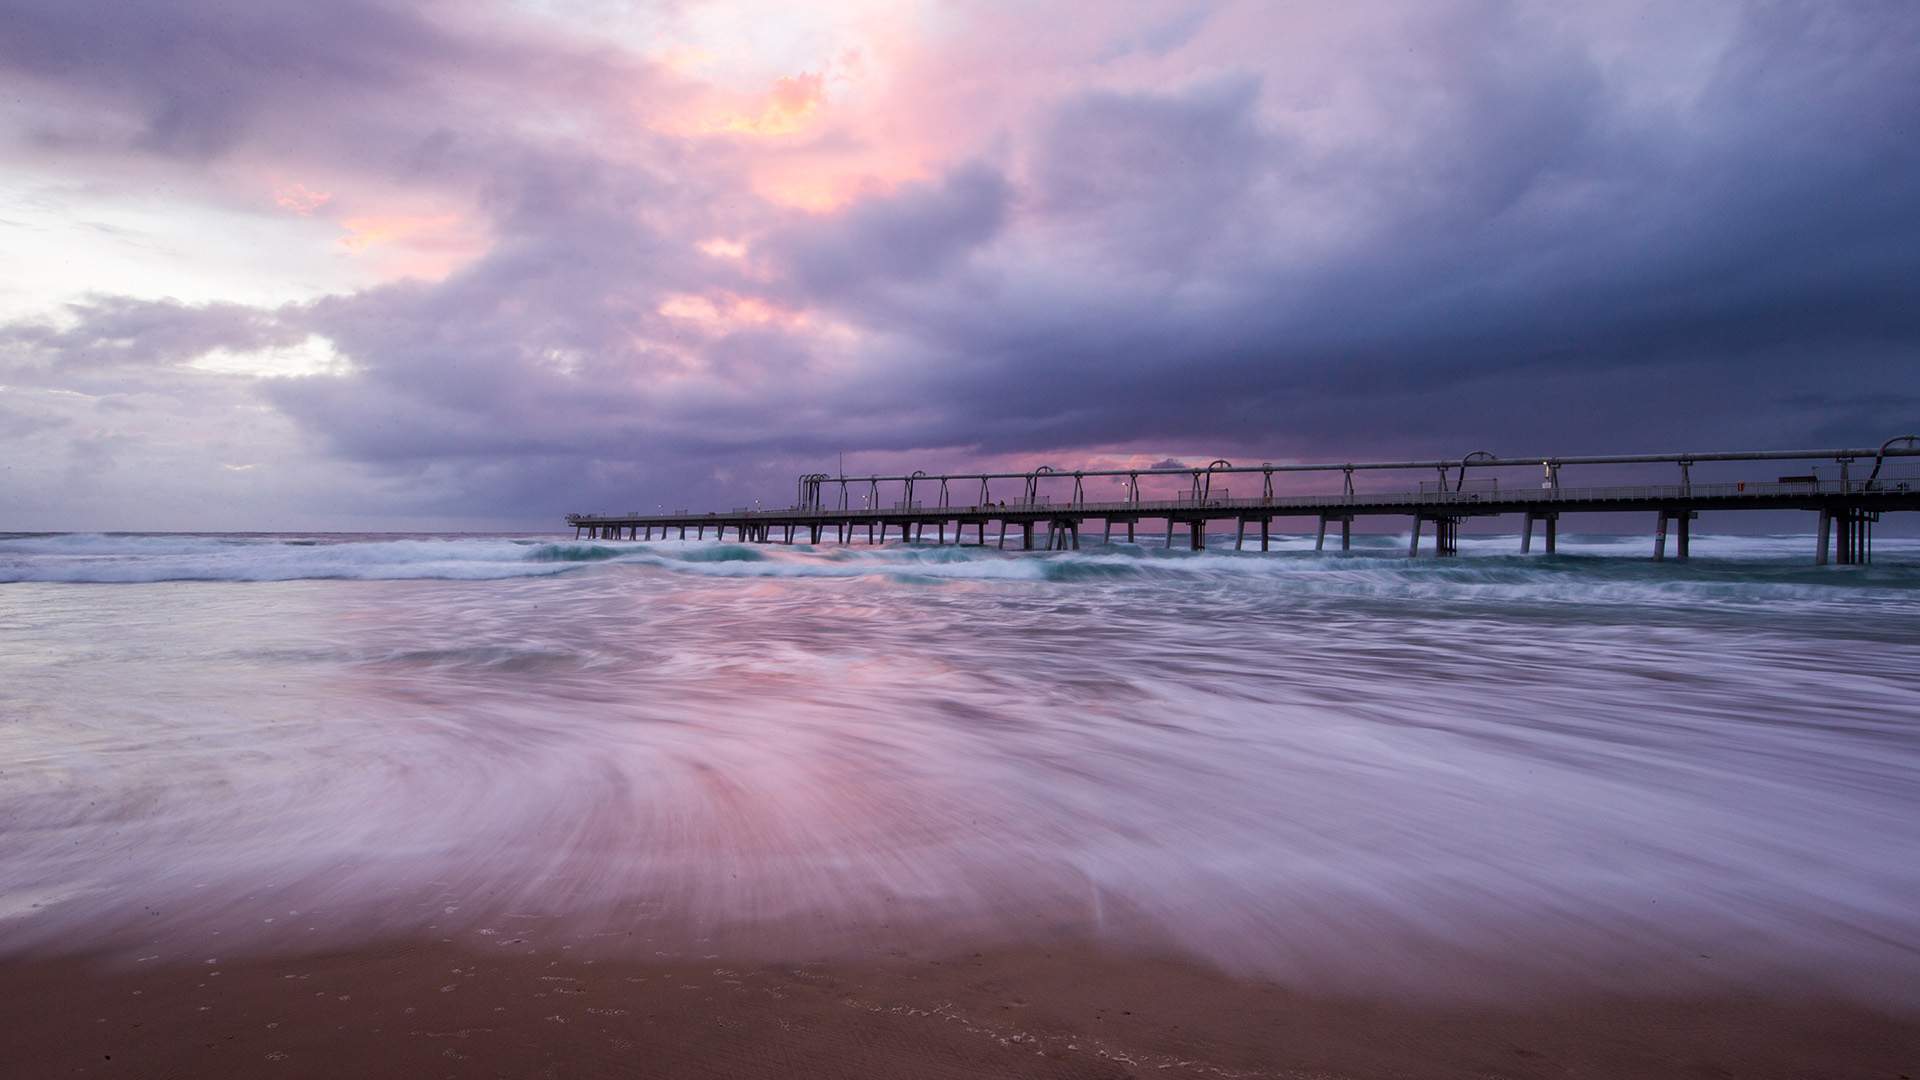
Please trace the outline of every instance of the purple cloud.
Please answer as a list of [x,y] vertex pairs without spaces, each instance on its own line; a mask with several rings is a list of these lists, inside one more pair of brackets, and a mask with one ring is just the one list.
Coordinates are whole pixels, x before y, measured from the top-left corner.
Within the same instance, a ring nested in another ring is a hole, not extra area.
[[[164,395],[180,423],[239,393],[270,410],[345,490],[397,513],[455,514],[472,507],[535,524],[578,506],[782,497],[794,474],[850,449],[862,462],[920,464],[1071,458],[1104,450],[1329,456],[1692,444],[1854,441],[1912,425],[1920,319],[1920,197],[1913,188],[1920,18],[1904,5],[1735,7],[1665,16],[1702,20],[1687,32],[1602,17],[1575,28],[1479,5],[1370,10],[1323,28],[1252,8],[1068,34],[981,86],[924,57],[925,80],[870,107],[813,97],[784,113],[818,125],[794,134],[743,134],[725,124],[730,98],[633,50],[459,8],[257,6],[234,18],[199,3],[151,5],[130,16],[14,2],[0,84],[48,106],[0,133],[8,159],[117,184],[178,177],[192,199],[236,203],[222,176],[261,177],[277,162],[324,163],[342,193],[306,211],[340,223],[392,198],[450,206],[480,245],[450,271],[271,305],[102,296],[0,325],[1,381]],[[215,384],[191,362],[214,349],[241,354],[313,339],[326,340],[344,361],[334,373]],[[892,138],[920,162],[826,206],[796,208],[766,194],[768,170],[894,168]],[[11,437],[56,454],[74,413],[15,406]],[[1277,57],[1249,29],[1271,21]]]

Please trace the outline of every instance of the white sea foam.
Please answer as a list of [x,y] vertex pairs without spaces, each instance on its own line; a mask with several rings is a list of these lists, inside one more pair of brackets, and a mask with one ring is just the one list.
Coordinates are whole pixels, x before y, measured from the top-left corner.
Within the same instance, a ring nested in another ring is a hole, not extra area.
[[990,546],[914,544],[784,545],[709,541],[600,541],[510,537],[442,537],[61,534],[0,537],[0,582],[132,583],[173,581],[406,580],[487,580],[551,575],[603,564],[646,567],[681,574],[726,578],[852,578],[880,576],[918,580],[1070,581],[1139,576],[1285,577],[1301,588],[1385,595],[1448,594],[1470,589],[1492,598],[1550,598],[1566,594],[1585,599],[1654,600],[1682,596],[1721,599],[1842,599],[1828,585],[1866,580],[1890,587],[1920,583],[1920,540],[1883,540],[1881,567],[1813,569],[1806,536],[1698,536],[1692,564],[1646,565],[1650,542],[1644,537],[1577,535],[1562,538],[1560,559],[1518,556],[1514,537],[1462,537],[1460,558],[1443,561],[1406,559],[1406,536],[1362,535],[1351,553],[1315,553],[1311,535],[1274,535],[1271,552],[1232,551],[1230,538],[1215,536],[1210,551],[1167,550],[1158,542],[1094,544],[1073,552],[1020,552]]
[[569,568],[567,560],[541,560],[530,554],[538,548],[530,542],[499,538],[376,538],[68,534],[0,539],[0,582],[132,583],[170,581],[279,581],[309,579],[491,579],[559,573]]

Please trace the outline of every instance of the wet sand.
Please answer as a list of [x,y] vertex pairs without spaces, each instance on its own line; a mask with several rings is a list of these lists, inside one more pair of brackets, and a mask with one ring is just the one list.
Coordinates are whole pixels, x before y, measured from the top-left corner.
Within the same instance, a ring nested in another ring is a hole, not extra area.
[[1324,997],[1227,976],[1186,962],[1074,947],[742,965],[709,955],[636,960],[523,943],[466,946],[445,942],[392,942],[349,950],[280,958],[16,959],[0,964],[0,1076],[251,1077],[1125,1077],[1888,1077],[1920,1076],[1920,1016],[1889,1014],[1847,1002],[1722,996],[1557,998],[1519,1007],[1453,1006],[1426,1001]]
[[[59,541],[49,566],[130,575],[128,585],[13,584],[0,648],[0,1080],[49,1077],[938,1076],[1920,1077],[1920,738],[1911,703],[1920,698],[1920,569],[1887,565],[1842,579],[1767,555],[1679,567],[1563,553],[1558,560],[1171,556],[1113,549],[1030,557],[901,548],[760,551],[737,545],[554,545],[499,538],[333,541],[91,537]],[[162,581],[168,574],[495,574],[556,565],[579,569],[517,580]]]

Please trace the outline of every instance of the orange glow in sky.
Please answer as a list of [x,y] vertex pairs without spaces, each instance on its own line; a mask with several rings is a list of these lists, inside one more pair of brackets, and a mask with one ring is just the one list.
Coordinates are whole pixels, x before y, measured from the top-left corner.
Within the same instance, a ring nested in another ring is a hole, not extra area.
[[824,77],[817,72],[779,78],[757,115],[737,115],[730,117],[720,125],[722,130],[735,133],[768,136],[789,135],[802,130],[824,103]]

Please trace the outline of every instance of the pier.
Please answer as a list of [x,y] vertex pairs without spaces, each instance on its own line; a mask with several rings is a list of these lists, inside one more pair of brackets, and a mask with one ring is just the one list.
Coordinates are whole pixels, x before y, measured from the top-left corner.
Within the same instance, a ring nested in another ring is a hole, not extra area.
[[[1325,551],[1334,530],[1340,551],[1350,550],[1356,520],[1385,517],[1411,520],[1410,556],[1420,556],[1424,537],[1437,557],[1457,554],[1460,524],[1470,518],[1520,516],[1520,552],[1532,553],[1537,532],[1543,553],[1555,553],[1560,521],[1566,515],[1635,512],[1648,516],[1652,559],[1688,559],[1693,521],[1703,511],[1799,510],[1815,515],[1814,562],[1856,565],[1871,562],[1874,525],[1887,513],[1920,510],[1920,471],[1900,460],[1920,456],[1920,436],[1906,435],[1869,448],[1505,457],[1479,450],[1452,460],[1236,465],[1223,459],[1204,466],[1064,471],[1041,465],[1031,471],[852,476],[809,473],[798,478],[791,506],[709,512],[577,513],[566,516],[577,538],[642,540],[725,538],[764,543],[883,543],[888,540],[951,543],[1028,550],[1078,550],[1088,521],[1101,522],[1101,540],[1141,543],[1145,523],[1161,522],[1163,534],[1143,541],[1204,551],[1215,523],[1232,525],[1234,550],[1270,550],[1274,521],[1289,518],[1317,526],[1316,550]],[[1672,483],[1625,485],[1563,484],[1563,470],[1625,465],[1664,465],[1675,469]],[[1328,493],[1275,493],[1275,476],[1321,473],[1341,486]],[[1355,475],[1381,473],[1431,477],[1391,491],[1357,491]],[[1755,477],[1693,482],[1695,465],[1746,462]],[[1176,477],[1183,489],[1172,498],[1146,498],[1141,482]],[[1088,480],[1110,480],[1124,489],[1118,499],[1088,498]],[[1258,479],[1259,495],[1234,496],[1226,485],[1238,476]],[[1817,463],[1816,471],[1782,475],[1762,463]],[[1509,474],[1533,469],[1531,481],[1514,486]]]

